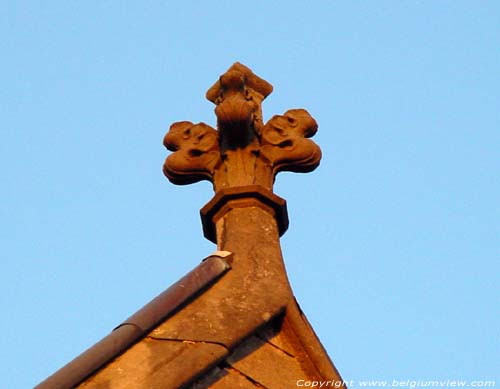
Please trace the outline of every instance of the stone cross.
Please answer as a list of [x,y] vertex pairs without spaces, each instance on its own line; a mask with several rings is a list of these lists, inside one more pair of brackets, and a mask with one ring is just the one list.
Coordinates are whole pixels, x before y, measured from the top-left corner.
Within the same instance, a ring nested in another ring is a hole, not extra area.
[[215,196],[200,210],[205,237],[217,244],[218,251],[120,325],[108,336],[36,387],[40,389],[91,388],[212,388],[259,387],[288,388],[294,386],[310,386],[314,382],[344,389],[345,384],[298,305],[288,280],[280,246],[280,237],[288,227],[286,202],[271,191],[275,177],[279,171],[309,172],[318,166],[321,156],[320,148],[309,139],[317,130],[316,121],[303,109],[294,109],[273,117],[264,124],[261,103],[272,92],[272,86],[243,65],[236,62],[207,92],[207,98],[216,105],[217,130],[206,124],[185,121],[173,123],[164,139],[165,146],[172,152],[165,161],[163,170],[168,179],[175,184],[188,184],[207,179],[213,183]]
[[[209,339],[211,344],[222,345],[233,354],[229,357],[245,363],[246,368],[273,384],[265,387],[288,387],[303,378],[308,382],[329,382],[338,387],[344,387],[342,380],[297,303],[288,279],[280,245],[280,237],[288,227],[286,202],[271,191],[275,177],[279,171],[308,172],[317,167],[322,156],[319,148],[310,138],[318,131],[316,122],[305,109],[292,109],[263,123],[261,103],[272,92],[272,86],[241,63],[234,63],[207,92],[207,98],[214,103],[217,120],[217,130],[204,123],[195,124],[186,121],[174,123],[164,138],[165,147],[174,152],[166,159],[163,170],[168,179],[175,184],[188,184],[207,179],[213,183],[215,196],[200,210],[205,237],[217,244],[217,249],[230,269],[210,290],[209,298],[197,298],[180,314],[169,319],[167,329],[162,336],[169,339],[195,339],[204,343]],[[257,328],[272,328],[278,334],[270,340],[255,332]],[[249,339],[251,346],[241,355],[235,349],[241,339]],[[275,347],[290,347],[287,353],[278,358]],[[222,379],[214,387],[235,387]],[[201,382],[199,386],[205,388],[212,377],[207,375],[208,381]],[[272,345],[272,351],[264,346],[262,338]]]
[[229,199],[255,198],[274,211],[278,224],[280,235],[286,230],[288,223],[285,201],[272,193],[272,188],[276,174],[281,171],[306,172],[312,171],[319,165],[321,157],[320,148],[310,139],[317,131],[317,123],[305,109],[290,109],[282,115],[275,115],[264,124],[261,105],[263,101],[272,91],[272,85],[256,75],[247,67],[239,63],[234,63],[207,92],[206,97],[216,105],[217,130],[206,124],[183,121],[172,124],[164,139],[164,145],[173,153],[168,156],[163,167],[163,172],[172,183],[182,185],[204,180],[212,181],[216,195],[213,200],[201,211],[205,236],[216,243],[216,232],[215,223],[216,215]]

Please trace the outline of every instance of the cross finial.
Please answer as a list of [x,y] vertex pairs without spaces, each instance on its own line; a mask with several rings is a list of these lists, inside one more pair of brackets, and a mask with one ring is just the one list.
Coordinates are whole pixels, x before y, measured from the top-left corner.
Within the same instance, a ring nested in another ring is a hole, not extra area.
[[272,85],[256,75],[247,67],[239,63],[234,63],[207,92],[206,97],[216,105],[217,130],[204,123],[195,124],[187,121],[173,123],[164,139],[164,145],[173,152],[166,160],[163,169],[169,180],[175,184],[188,184],[203,180],[211,180],[217,193],[221,189],[253,185],[259,185],[271,191],[275,176],[280,171],[309,172],[317,167],[321,158],[321,152],[318,146],[308,138],[314,135],[317,130],[316,122],[305,109],[292,109],[281,115],[275,115],[267,123],[263,123],[261,103],[272,91]]

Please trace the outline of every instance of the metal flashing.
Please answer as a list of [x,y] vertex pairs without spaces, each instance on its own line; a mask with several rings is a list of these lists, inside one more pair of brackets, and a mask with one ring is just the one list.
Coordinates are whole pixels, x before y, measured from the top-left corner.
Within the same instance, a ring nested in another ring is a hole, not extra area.
[[87,378],[148,334],[152,329],[173,314],[215,282],[231,268],[226,260],[216,255],[212,255],[207,258],[199,265],[118,326],[107,336],[56,372],[38,385],[33,389],[65,389],[74,388]]

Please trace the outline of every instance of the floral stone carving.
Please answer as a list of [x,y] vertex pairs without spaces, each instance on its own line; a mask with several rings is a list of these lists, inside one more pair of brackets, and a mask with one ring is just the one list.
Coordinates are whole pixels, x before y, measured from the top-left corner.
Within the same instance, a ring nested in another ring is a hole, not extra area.
[[320,148],[310,139],[317,131],[317,123],[305,109],[292,109],[281,115],[275,115],[264,125],[262,115],[262,102],[272,91],[272,87],[269,83],[257,76],[247,67],[239,63],[234,63],[208,91],[206,97],[216,105],[217,130],[204,123],[195,124],[187,121],[173,123],[164,139],[164,145],[173,153],[168,156],[164,164],[163,170],[168,179],[175,184],[188,184],[203,180],[212,181],[216,192],[222,189],[250,185],[260,185],[271,191],[276,174],[281,171],[306,172],[312,171],[319,165],[321,157]]

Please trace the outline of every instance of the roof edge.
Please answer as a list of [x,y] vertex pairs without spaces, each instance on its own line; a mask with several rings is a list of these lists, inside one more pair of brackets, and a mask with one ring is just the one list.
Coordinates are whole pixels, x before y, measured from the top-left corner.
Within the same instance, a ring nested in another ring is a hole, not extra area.
[[155,327],[215,282],[231,268],[228,262],[216,253],[208,257],[199,265],[118,326],[107,336],[57,371],[33,389],[63,389],[74,388],[83,381],[145,336]]

